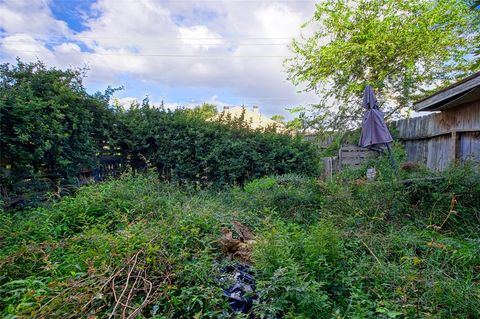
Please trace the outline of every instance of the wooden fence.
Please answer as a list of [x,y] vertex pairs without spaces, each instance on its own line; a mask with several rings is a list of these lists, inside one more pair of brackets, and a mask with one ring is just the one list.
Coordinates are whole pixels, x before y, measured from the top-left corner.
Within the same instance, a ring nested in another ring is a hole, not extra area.
[[364,161],[369,159],[374,158],[380,154],[379,152],[366,148],[361,147],[354,145],[345,145],[340,148],[339,153],[338,160],[339,164],[339,169],[342,169],[346,167],[353,167],[355,168],[360,166]]
[[401,120],[394,123],[398,133],[398,138],[402,141],[405,146],[407,154],[407,159],[410,161],[423,163],[429,168],[435,170],[444,170],[452,161],[475,161],[480,162],[480,101],[476,101],[465,105],[424,116]]
[[364,161],[369,159],[374,158],[380,154],[379,152],[366,148],[364,148],[354,145],[344,145],[339,149],[338,156],[330,157],[326,157],[322,158],[324,166],[324,170],[323,177],[329,181],[332,177],[333,173],[340,171],[345,168],[350,167],[359,167]]

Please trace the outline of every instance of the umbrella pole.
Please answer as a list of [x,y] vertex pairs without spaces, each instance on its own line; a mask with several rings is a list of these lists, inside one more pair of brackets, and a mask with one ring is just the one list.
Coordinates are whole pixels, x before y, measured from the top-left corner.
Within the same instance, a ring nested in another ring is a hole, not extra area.
[[389,156],[391,160],[392,167],[394,171],[396,177],[398,178],[398,171],[396,163],[391,151],[391,149],[389,143],[385,143],[386,146],[389,154]]

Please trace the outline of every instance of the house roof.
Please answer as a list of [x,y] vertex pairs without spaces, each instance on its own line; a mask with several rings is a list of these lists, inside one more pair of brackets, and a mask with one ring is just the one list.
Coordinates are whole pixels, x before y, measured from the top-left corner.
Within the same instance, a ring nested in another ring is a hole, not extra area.
[[414,103],[414,109],[417,111],[436,111],[454,107],[459,105],[478,100],[480,100],[480,72],[477,72],[468,77],[461,80],[437,92],[436,93]]
[[245,112],[244,118],[245,122],[249,124],[252,129],[267,128],[272,126],[276,126],[280,130],[284,129],[284,125],[265,116],[261,115],[261,114],[258,108],[254,108],[253,111],[244,107],[228,107],[214,117],[213,120],[217,120],[221,118],[225,119],[225,118],[229,117],[232,119],[237,119],[241,117],[243,112]]

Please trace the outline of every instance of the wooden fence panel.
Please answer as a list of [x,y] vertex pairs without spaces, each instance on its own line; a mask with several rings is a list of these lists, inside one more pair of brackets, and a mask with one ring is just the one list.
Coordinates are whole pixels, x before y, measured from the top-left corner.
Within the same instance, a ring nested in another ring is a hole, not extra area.
[[435,113],[425,116],[401,120],[394,123],[398,132],[398,138],[404,143],[407,154],[407,159],[411,161],[424,163],[429,168],[435,170],[443,170],[453,161],[457,160],[464,161],[469,160],[480,161],[480,102],[479,100],[450,109],[446,109],[439,113]]
[[405,148],[407,155],[407,160],[413,162],[420,162],[425,163],[427,162],[428,146],[428,141],[426,140],[415,140],[411,141],[407,139],[404,143]]
[[339,170],[347,166],[357,167],[361,165],[365,160],[378,156],[378,152],[365,148],[360,147],[353,145],[345,145],[340,148],[339,153]]
[[427,152],[426,156],[427,158],[426,165],[437,170],[443,170],[447,168],[452,158],[451,149],[451,138],[448,134],[447,136],[439,136],[428,139],[427,146]]
[[471,132],[467,133],[464,133],[459,140],[459,159],[462,161],[476,161],[480,162],[480,132]]

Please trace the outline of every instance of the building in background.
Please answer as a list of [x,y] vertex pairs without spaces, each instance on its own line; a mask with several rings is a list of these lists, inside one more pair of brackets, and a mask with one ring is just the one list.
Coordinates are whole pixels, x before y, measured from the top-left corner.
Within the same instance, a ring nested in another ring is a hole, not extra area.
[[443,170],[451,163],[457,161],[461,162],[470,161],[480,163],[480,71],[439,91],[434,94],[414,103],[414,111],[430,112],[434,113],[424,116],[401,120],[396,122],[398,133],[398,138],[404,143],[409,161],[424,163],[429,168],[435,170]]
[[282,123],[271,119],[267,117],[262,115],[258,106],[253,106],[253,108],[249,109],[245,107],[236,107],[224,106],[223,111],[219,113],[210,120],[215,121],[221,121],[238,120],[243,116],[244,121],[250,128],[255,129],[268,129],[274,127],[280,132],[286,131],[285,125]]

